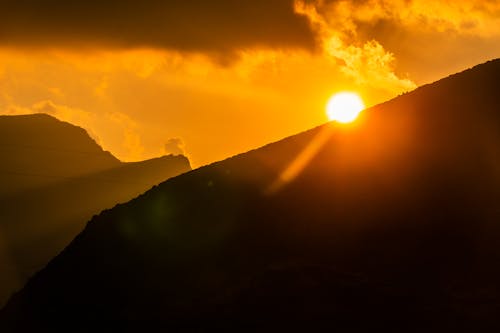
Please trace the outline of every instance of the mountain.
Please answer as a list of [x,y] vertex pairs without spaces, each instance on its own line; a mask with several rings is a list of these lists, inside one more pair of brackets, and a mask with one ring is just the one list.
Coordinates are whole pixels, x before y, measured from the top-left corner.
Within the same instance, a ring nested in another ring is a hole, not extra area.
[[9,116],[0,116],[0,154],[2,158],[2,164],[0,168],[0,197],[49,184],[60,178],[73,177],[120,166],[121,162],[109,153],[104,151],[87,133],[84,129],[61,121],[46,114],[35,114],[33,115]]
[[86,222],[94,215],[121,202],[126,202],[168,178],[190,170],[189,161],[183,156],[168,156],[141,162],[123,163],[97,145],[89,136],[85,130],[43,114],[20,116],[0,116],[0,151],[2,163],[0,169],[0,273],[0,305],[4,304],[13,291],[19,290],[29,277],[42,268],[68,244],[84,227]]
[[89,331],[100,329],[143,331],[148,329],[180,331],[307,331],[322,330],[344,332],[386,331],[395,332],[470,332],[497,331],[500,327],[500,206],[500,60],[495,60],[423,87],[365,111],[353,125],[327,124],[250,152],[190,172],[168,180],[135,199],[94,217],[68,247],[11,299],[0,315],[0,321],[6,331]]

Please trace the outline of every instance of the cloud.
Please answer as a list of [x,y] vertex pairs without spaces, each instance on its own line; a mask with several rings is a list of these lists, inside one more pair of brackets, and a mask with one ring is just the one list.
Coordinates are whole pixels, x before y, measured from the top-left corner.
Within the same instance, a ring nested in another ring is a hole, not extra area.
[[172,138],[167,141],[167,142],[164,147],[165,151],[166,154],[179,155],[185,155],[184,146],[182,139],[178,138]]
[[444,0],[434,1],[408,0],[297,0],[297,2],[309,6],[313,6],[320,15],[327,18],[330,25],[339,31],[348,32],[353,36],[357,35],[361,26],[367,24],[372,27],[376,26],[379,22],[393,22],[393,26],[410,27],[420,31],[427,31],[485,36],[499,35],[498,26],[500,19],[500,2],[493,0],[460,0],[448,1]]
[[[377,54],[374,61],[379,63],[379,68],[392,69],[390,82],[397,85],[396,78],[401,78],[400,86],[408,86],[407,77],[411,77],[415,82],[425,83],[468,66],[496,57],[500,51],[500,2],[496,0],[421,1],[417,0],[296,0],[296,10],[306,15],[313,24],[323,44],[333,56],[339,60],[345,71],[359,77],[357,71],[362,62],[365,69],[369,54]],[[374,82],[380,83],[380,74],[368,69],[372,74],[376,74]],[[373,75],[366,75],[373,79]]]
[[40,46],[59,47],[94,46],[136,48],[161,48],[174,50],[213,53],[228,52],[235,50],[256,47],[281,48],[312,48],[314,44],[314,36],[305,18],[295,13],[293,9],[293,0],[246,0],[242,1],[224,0],[111,0],[107,1],[95,0],[77,0],[73,1],[61,0],[25,0],[4,2],[0,16],[0,44],[14,46]]
[[[306,16],[322,40],[322,47],[326,56],[330,57],[337,62],[342,72],[360,84],[376,88],[384,87],[390,90],[413,90],[417,85],[408,78],[398,76],[395,72],[394,55],[387,51],[377,40],[359,41],[356,37],[358,28],[353,19],[357,1],[337,1],[326,8],[325,1],[303,1],[298,0],[295,4],[296,11]],[[358,1],[364,3],[369,1]]]

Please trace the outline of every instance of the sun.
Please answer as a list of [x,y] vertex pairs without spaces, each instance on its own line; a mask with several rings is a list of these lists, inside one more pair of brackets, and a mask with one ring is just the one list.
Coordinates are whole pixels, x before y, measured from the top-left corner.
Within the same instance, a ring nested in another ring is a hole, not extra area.
[[326,107],[328,118],[332,121],[336,121],[342,123],[349,123],[355,120],[361,111],[365,110],[365,106],[362,100],[358,94],[353,92],[341,92],[332,96],[328,102]]

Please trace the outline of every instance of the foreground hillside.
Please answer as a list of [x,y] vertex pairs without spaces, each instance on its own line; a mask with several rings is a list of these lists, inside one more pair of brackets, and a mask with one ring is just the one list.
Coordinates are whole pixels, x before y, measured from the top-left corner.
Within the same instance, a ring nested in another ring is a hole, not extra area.
[[156,159],[133,163],[123,163],[97,145],[83,129],[60,121],[46,114],[20,116],[0,116],[0,149],[2,164],[0,171],[1,184],[0,189],[0,307],[14,291],[19,290],[27,279],[46,264],[66,246],[84,227],[86,222],[94,215],[121,202],[126,202],[168,178],[190,170],[189,162],[184,156],[166,156]]
[[19,293],[15,295],[1,313],[3,328],[15,331],[87,331],[105,327],[126,331],[139,331],[151,326],[178,331],[226,329],[245,330],[311,330],[319,327],[342,332],[390,331],[403,332],[444,331],[484,331],[500,327],[500,245],[500,93],[500,61],[496,60],[442,80],[365,111],[355,124],[346,126],[328,124],[264,147],[168,180],[134,200],[94,217],[81,234]]

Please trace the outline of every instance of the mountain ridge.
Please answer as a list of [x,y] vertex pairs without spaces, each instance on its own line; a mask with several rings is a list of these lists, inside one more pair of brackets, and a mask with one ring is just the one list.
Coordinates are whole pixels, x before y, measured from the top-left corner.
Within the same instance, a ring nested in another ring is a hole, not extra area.
[[110,208],[118,203],[130,200],[163,180],[192,169],[187,157],[170,155],[139,162],[121,162],[110,153],[103,150],[88,134],[84,129],[58,120],[50,115],[37,114],[20,116],[0,116],[0,143],[10,148],[1,150],[3,154],[0,172],[0,265],[0,306],[4,303],[9,295],[21,286],[26,279],[40,269],[55,255],[61,251],[84,226],[86,221],[103,209]]
[[45,185],[51,182],[50,178],[79,176],[84,174],[119,166],[121,162],[109,152],[105,151],[90,137],[85,129],[60,120],[47,114],[34,114],[30,115],[0,115],[0,150],[3,162],[0,175],[3,186],[0,190],[0,196],[34,188]]

